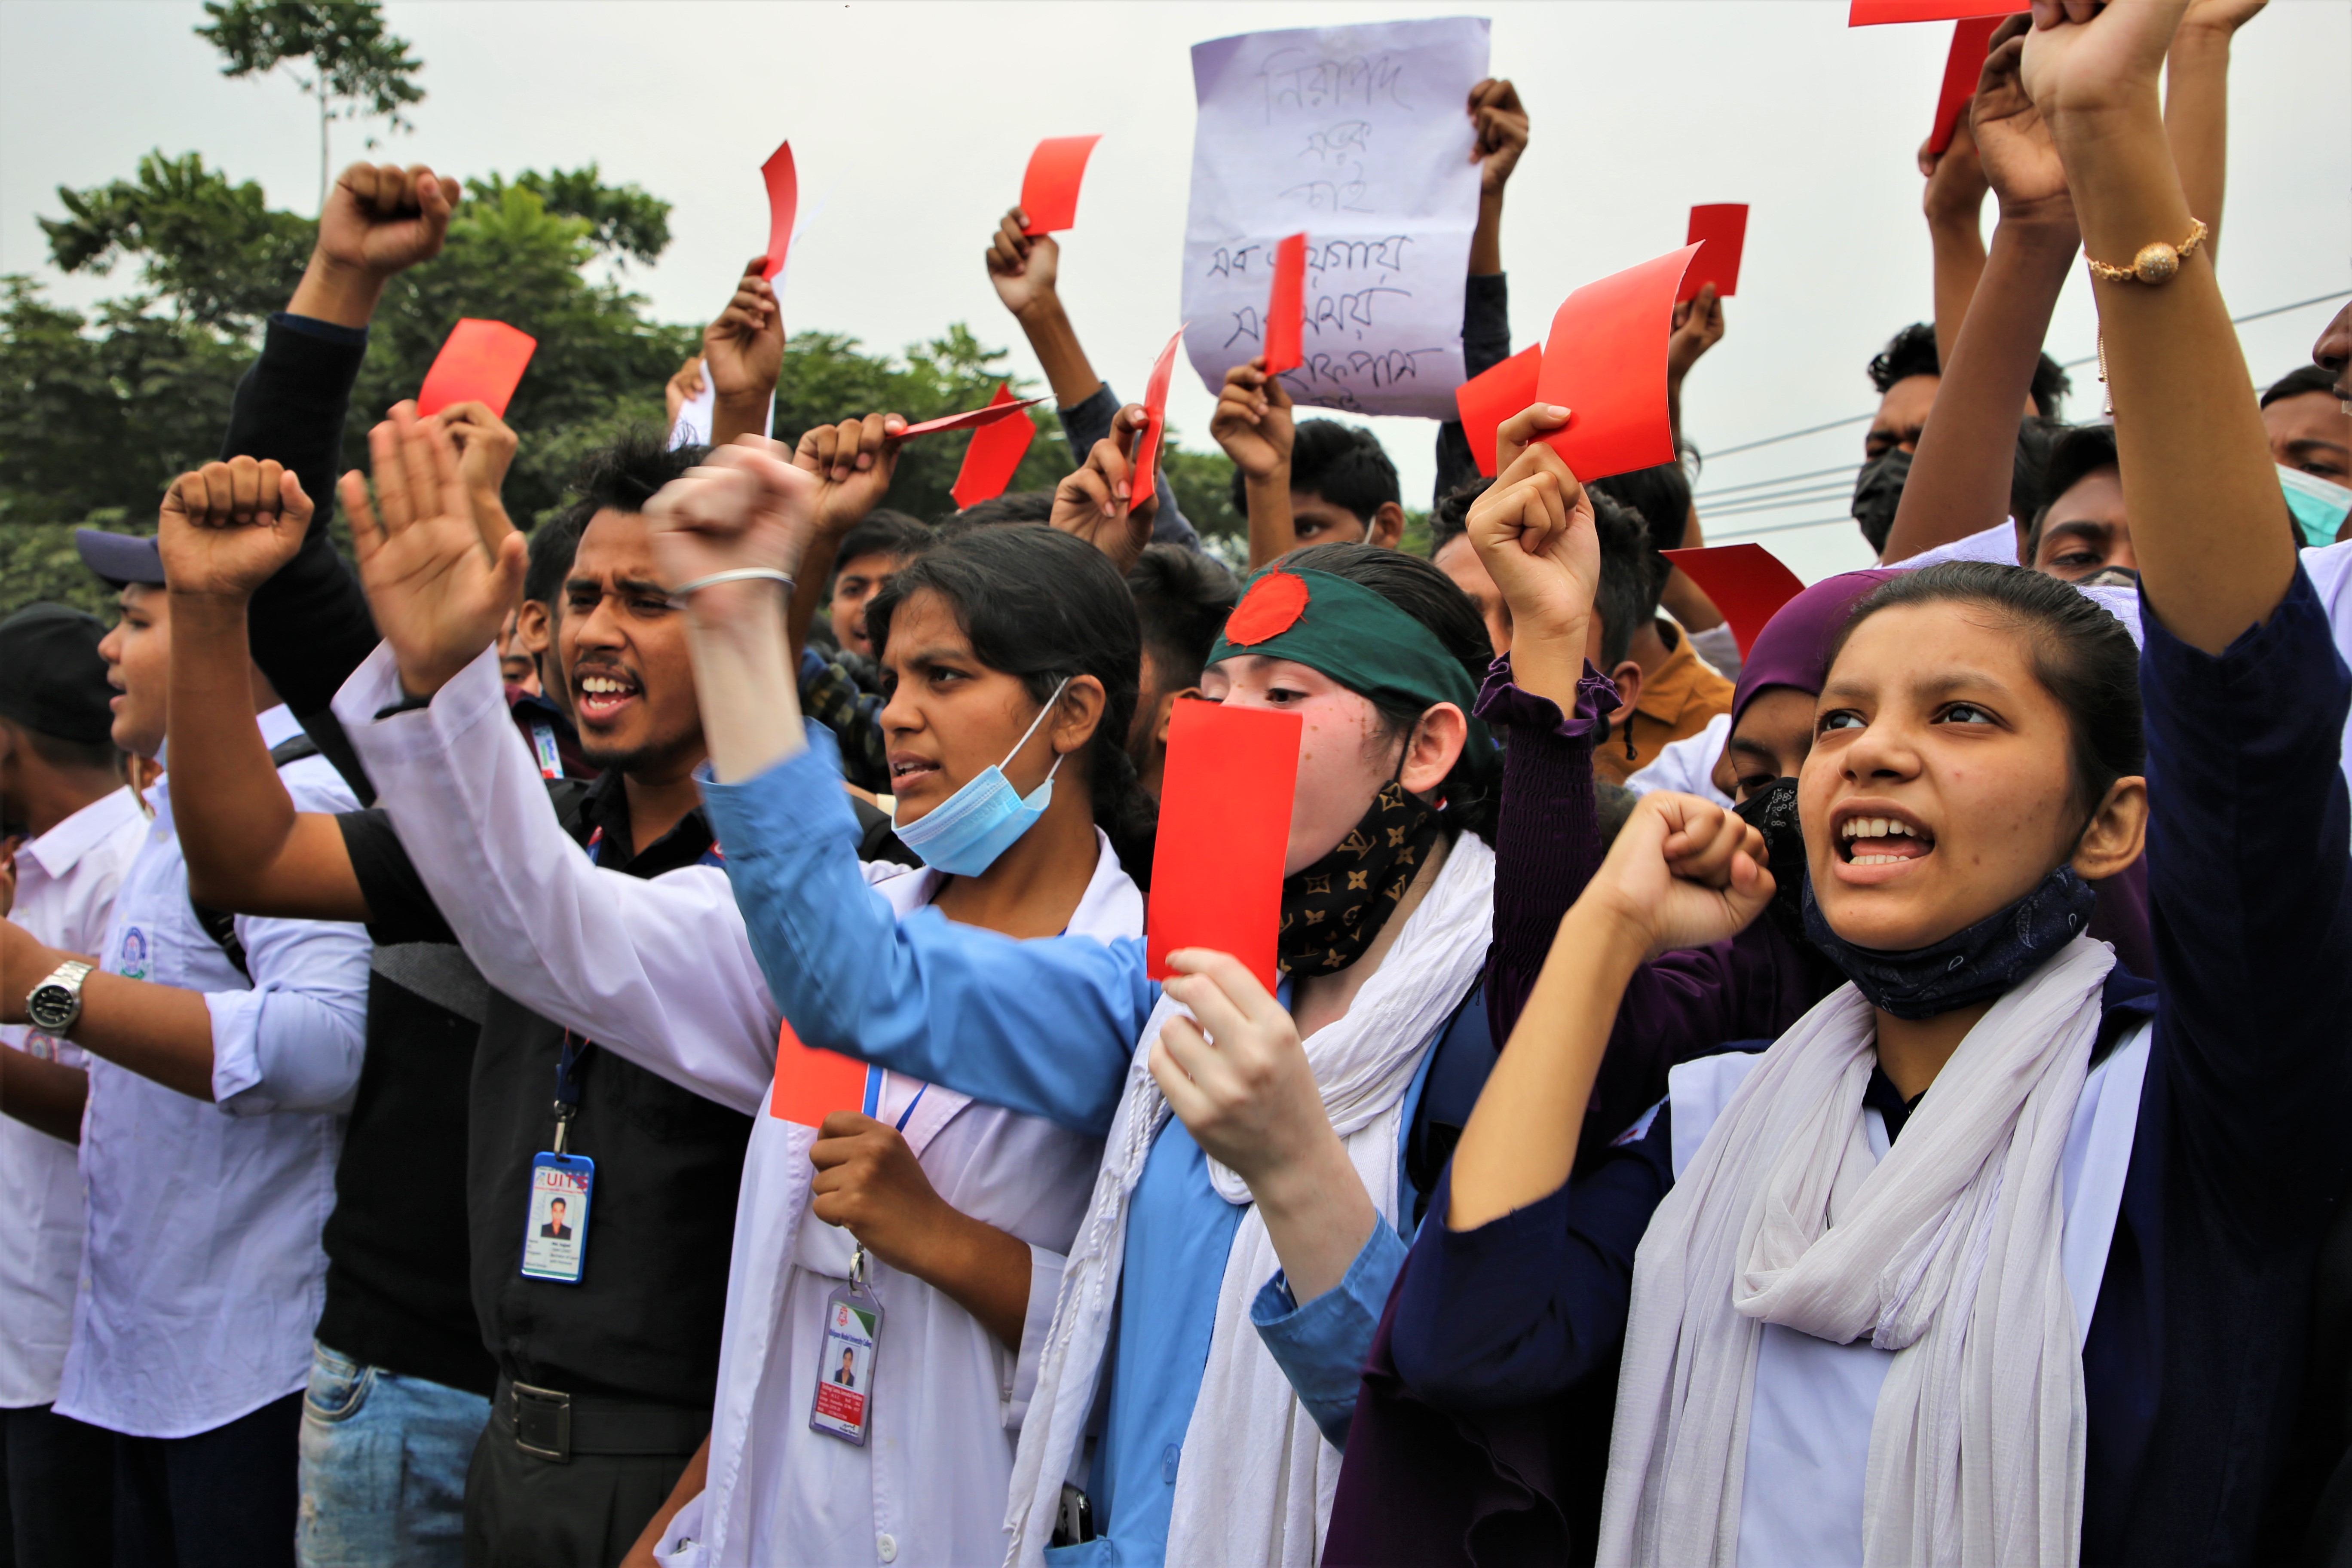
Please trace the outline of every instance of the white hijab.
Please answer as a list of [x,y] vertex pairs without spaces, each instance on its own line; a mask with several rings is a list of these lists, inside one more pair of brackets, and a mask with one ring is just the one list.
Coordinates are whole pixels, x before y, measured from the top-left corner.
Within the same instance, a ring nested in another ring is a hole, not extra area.
[[[1222,1278],[1210,1350],[1178,1469],[1166,1556],[1168,1563],[1305,1568],[1318,1560],[1339,1466],[1339,1453],[1324,1440],[1249,1321],[1249,1302],[1280,1267],[1263,1221],[1252,1205],[1236,1231]],[[1466,833],[1455,840],[1425,896],[1343,1017],[1304,1043],[1327,1112],[1385,1224],[1395,1223],[1401,1107],[1422,1059],[1482,969],[1491,933],[1494,853],[1484,842]],[[1065,1268],[1056,1311],[1016,1452],[1008,1510],[1008,1564],[1040,1564],[1095,1402],[1120,1278],[1129,1201],[1169,1109],[1148,1068],[1149,1047],[1179,1007],[1163,997],[1144,1026],[1114,1119],[1093,1201]],[[1212,1161],[1211,1177],[1219,1194],[1237,1206],[1252,1204],[1245,1183]]]
[[1871,1564],[2074,1563],[2079,1548],[2086,1418],[2076,1319],[2063,1268],[2063,1154],[2100,1017],[2100,990],[2114,959],[2105,944],[2080,936],[1989,1011],[1964,1039],[1885,1160],[1874,1162],[1864,1131],[1862,1100],[1874,1059],[1874,1014],[1852,984],[1832,994],[1781,1037],[1746,1079],[1654,1217],[1637,1254],[1599,1546],[1600,1564],[1730,1565],[1736,1561],[1750,1402],[1763,1323],[1778,1323],[1839,1345],[1863,1338],[1895,1354],[1874,1410],[1864,1496],[1865,1562]]

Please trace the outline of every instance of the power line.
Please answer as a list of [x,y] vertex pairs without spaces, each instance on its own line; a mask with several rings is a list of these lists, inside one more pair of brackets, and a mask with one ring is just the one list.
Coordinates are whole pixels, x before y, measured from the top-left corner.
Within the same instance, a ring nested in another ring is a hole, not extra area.
[[[1873,418],[1873,411],[1712,451],[1702,451],[1703,461],[1713,462],[1727,457],[1839,428]],[[2231,318],[2231,324],[2239,325],[2352,296],[2352,289],[2341,289]],[[2087,357],[2063,363],[2062,368],[2070,370],[2096,363],[2096,353]],[[1805,476],[1790,475],[1778,480],[1756,481],[1759,485],[1780,483]]]
[[1776,524],[1755,528],[1717,533],[1711,529],[1707,531],[1709,545],[1734,542],[1766,535],[1830,525],[1833,523],[1853,524],[1854,521],[1849,514],[1796,522]]

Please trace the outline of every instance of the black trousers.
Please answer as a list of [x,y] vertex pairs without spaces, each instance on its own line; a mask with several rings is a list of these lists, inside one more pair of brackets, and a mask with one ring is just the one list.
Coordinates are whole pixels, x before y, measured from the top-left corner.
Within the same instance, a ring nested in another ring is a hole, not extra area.
[[114,1437],[116,1568],[292,1568],[299,1499],[299,1439],[303,1395],[298,1391],[211,1431],[182,1438]]
[[519,1450],[511,1432],[493,1418],[477,1447],[467,1480],[465,1502],[465,1560],[469,1568],[616,1568],[682,1475],[691,1455],[575,1455],[561,1463]]
[[11,1568],[100,1568],[112,1558],[112,1435],[64,1416],[43,1405],[0,1411],[0,1470],[5,1470],[5,1488],[0,1488],[0,1565]]

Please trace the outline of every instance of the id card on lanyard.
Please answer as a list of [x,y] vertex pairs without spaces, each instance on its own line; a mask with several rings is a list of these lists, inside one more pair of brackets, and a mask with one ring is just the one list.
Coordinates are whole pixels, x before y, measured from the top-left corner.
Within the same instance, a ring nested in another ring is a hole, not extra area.
[[534,1155],[520,1270],[524,1277],[564,1283],[578,1283],[583,1274],[595,1172],[593,1160],[568,1152],[569,1128],[579,1101],[578,1073],[590,1042],[576,1040],[568,1030],[557,1070],[553,1149]]
[[[884,1309],[866,1277],[866,1253],[861,1244],[854,1250],[849,1281],[828,1293],[826,1329],[821,1350],[809,1425],[814,1430],[862,1447],[869,1436],[874,1370]],[[865,1096],[865,1114],[874,1118],[879,1108],[882,1074],[869,1068]],[[896,1126],[902,1132],[927,1089],[923,1084],[897,1120]]]

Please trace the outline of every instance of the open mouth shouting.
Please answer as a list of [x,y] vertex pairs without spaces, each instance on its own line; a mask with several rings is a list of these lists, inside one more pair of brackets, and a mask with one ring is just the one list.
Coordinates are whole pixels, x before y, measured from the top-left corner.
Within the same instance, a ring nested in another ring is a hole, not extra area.
[[903,798],[910,795],[920,796],[930,784],[941,777],[941,769],[936,761],[905,750],[892,750],[887,757],[894,795]]
[[577,717],[583,727],[606,728],[618,721],[630,703],[643,700],[642,686],[635,677],[620,666],[601,664],[575,668],[572,679]]
[[1897,876],[1935,852],[1935,835],[1914,816],[1893,806],[1865,803],[1853,803],[1837,809],[1832,827],[1840,879],[1853,882],[1875,882]]

